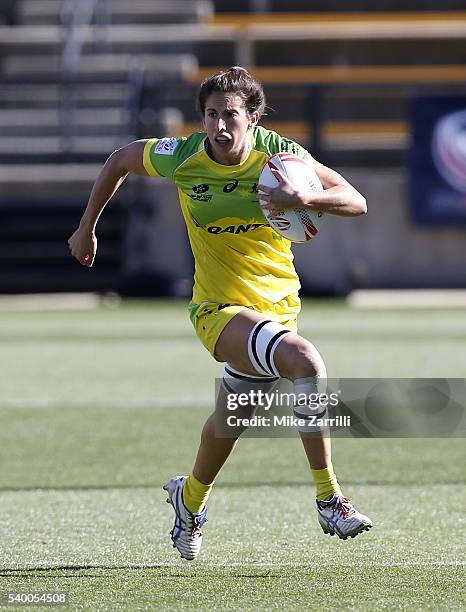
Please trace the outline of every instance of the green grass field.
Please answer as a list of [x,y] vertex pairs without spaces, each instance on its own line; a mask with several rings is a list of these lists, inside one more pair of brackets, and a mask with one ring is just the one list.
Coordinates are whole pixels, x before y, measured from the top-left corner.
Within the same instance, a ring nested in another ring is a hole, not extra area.
[[[338,439],[334,445],[334,463],[345,492],[374,520],[374,530],[344,542],[324,535],[317,524],[313,503],[313,489],[298,439],[244,439],[223,471],[212,494],[202,553],[197,562],[183,562],[168,541],[173,516],[160,486],[169,476],[190,471],[201,427],[213,404],[215,378],[222,370],[196,340],[183,303],[140,303],[90,311],[1,313],[2,358],[0,412],[0,591],[68,591],[70,610],[465,610],[465,445],[463,439]],[[300,322],[301,332],[314,341],[325,357],[330,377],[465,377],[466,367],[466,314],[460,310],[356,311],[338,303],[306,302]]]

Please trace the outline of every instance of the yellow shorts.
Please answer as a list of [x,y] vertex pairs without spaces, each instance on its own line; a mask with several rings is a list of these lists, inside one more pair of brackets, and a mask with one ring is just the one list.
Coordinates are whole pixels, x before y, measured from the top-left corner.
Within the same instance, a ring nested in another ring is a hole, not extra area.
[[293,331],[297,331],[297,317],[300,311],[300,301],[298,295],[290,295],[279,302],[272,304],[268,303],[249,306],[226,304],[220,304],[213,302],[203,302],[199,305],[191,301],[188,307],[190,318],[198,336],[203,344],[216,360],[215,347],[221,333],[230,320],[247,307],[262,314],[265,318],[269,318],[282,324]]

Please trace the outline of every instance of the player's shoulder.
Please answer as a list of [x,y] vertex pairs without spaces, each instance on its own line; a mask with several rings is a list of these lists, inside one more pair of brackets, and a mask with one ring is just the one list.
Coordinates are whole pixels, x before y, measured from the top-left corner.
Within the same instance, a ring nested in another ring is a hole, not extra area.
[[196,132],[188,136],[156,138],[152,139],[153,145],[153,150],[154,154],[171,156],[179,158],[185,158],[197,152],[200,148],[206,136],[204,132]]
[[269,156],[282,152],[291,153],[303,158],[311,155],[307,150],[298,143],[288,138],[287,138],[272,130],[267,129],[262,126],[256,126],[254,130],[254,148],[257,150],[265,153]]
[[203,149],[203,143],[206,136],[204,132],[197,132],[188,136],[156,138],[148,139],[145,146],[144,159],[144,163],[147,171],[155,176],[162,176],[171,177],[176,169],[185,161],[195,154]]

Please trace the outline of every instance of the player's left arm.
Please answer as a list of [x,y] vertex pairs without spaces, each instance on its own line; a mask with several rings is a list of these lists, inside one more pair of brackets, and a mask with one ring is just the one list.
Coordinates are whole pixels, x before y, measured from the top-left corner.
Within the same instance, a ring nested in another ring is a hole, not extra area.
[[300,207],[307,207],[313,210],[340,216],[357,216],[367,213],[367,206],[365,197],[351,185],[342,175],[330,168],[323,165],[312,158],[311,163],[323,186],[323,191],[300,191],[278,170],[271,169],[280,184],[274,188],[270,188],[260,185],[259,188],[262,193],[261,198],[261,206],[270,210]]
[[357,216],[367,213],[367,205],[365,197],[340,174],[334,170],[314,160],[314,168],[323,186],[323,191],[311,191],[303,194],[303,205],[317,211],[343,216]]

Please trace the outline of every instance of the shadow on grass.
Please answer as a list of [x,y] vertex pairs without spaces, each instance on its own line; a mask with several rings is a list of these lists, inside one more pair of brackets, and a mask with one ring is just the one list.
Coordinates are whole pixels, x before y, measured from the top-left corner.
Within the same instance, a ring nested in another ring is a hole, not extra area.
[[[113,565],[103,565],[87,564],[85,565],[62,565],[42,566],[22,568],[0,568],[0,577],[5,578],[102,578],[102,573],[94,574],[81,574],[78,572],[86,572],[90,570],[115,571],[127,570],[159,570],[168,569],[167,565],[161,564],[156,564],[150,565],[145,564]],[[228,572],[229,577],[258,579],[280,577],[276,574],[272,574],[272,570],[267,570],[257,574],[234,572]],[[169,571],[156,574],[161,578],[165,577],[170,578],[192,578],[193,574],[190,571],[178,572]],[[190,566],[186,565],[186,570],[195,570],[195,566]],[[228,567],[218,566],[224,571],[228,571]],[[56,572],[67,572],[62,574]]]

